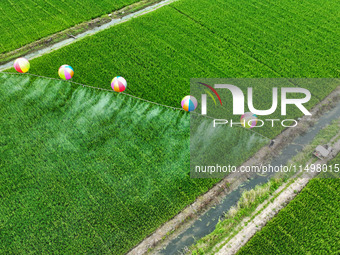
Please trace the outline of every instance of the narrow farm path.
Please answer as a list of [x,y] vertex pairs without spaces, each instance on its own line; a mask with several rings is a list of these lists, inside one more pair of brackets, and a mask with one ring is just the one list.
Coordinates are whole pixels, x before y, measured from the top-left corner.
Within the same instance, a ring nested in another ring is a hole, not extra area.
[[[319,174],[316,172],[305,172],[302,176],[296,179],[294,183],[290,184],[286,183],[280,190],[286,188],[281,194],[251,221],[244,225],[242,230],[235,235],[232,239],[219,250],[216,254],[219,255],[235,254],[239,249],[247,243],[256,232],[260,230],[282,209],[307,185],[310,180]],[[323,164],[336,156],[340,151],[340,139],[335,143],[332,158],[322,160],[318,160],[315,164]],[[261,205],[268,203],[269,199]],[[285,185],[289,185],[287,189]]]
[[[87,36],[92,35],[101,31],[109,28],[116,25],[123,23],[132,19],[138,17],[156,10],[177,0],[164,0],[162,1],[157,1],[153,5],[148,5],[144,8],[126,15],[115,18],[108,22],[85,31],[81,33],[66,39],[57,42],[45,47],[37,47],[37,45],[29,45],[24,47],[28,49],[18,49],[12,52],[4,54],[4,56],[0,56],[0,64],[6,56],[12,54],[13,58],[21,56],[29,60],[39,57],[61,48],[67,45],[71,44],[80,40]],[[12,67],[13,64],[10,57],[9,62],[0,65],[0,71],[2,71]],[[45,42],[55,37],[55,34],[40,40],[40,44]],[[24,52],[30,52],[24,55],[20,54],[20,50]],[[35,47],[37,50],[28,50]]]
[[[223,179],[207,192],[196,199],[196,201],[187,207],[173,218],[158,228],[149,236],[131,250],[127,255],[136,255],[145,254],[151,251],[150,254],[160,254],[162,250],[164,250],[171,241],[175,239],[191,227],[193,223],[201,217],[210,208],[217,205],[229,194],[236,189],[243,183],[251,177],[251,174],[245,173],[232,173]],[[299,127],[292,129],[287,129],[275,138],[276,142],[272,148],[265,146],[262,148],[242,165],[258,165],[264,162],[268,162],[282,151],[286,145],[290,144],[296,137],[303,133],[322,117],[329,109],[335,108],[340,97],[340,86],[326,97],[310,111],[314,117],[304,116],[300,121]]]

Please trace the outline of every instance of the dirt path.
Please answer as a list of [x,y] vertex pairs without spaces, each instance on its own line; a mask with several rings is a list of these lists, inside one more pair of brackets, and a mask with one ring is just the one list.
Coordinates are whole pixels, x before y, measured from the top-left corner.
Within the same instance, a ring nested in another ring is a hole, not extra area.
[[[159,1],[144,0],[137,3],[114,12],[107,17],[100,17],[90,21],[87,21],[73,27],[60,32],[24,46],[11,52],[0,54],[0,72],[12,67],[13,64],[11,60],[20,56],[30,60],[43,55],[46,54],[82,39],[86,36],[92,35],[116,25],[123,23],[136,17],[140,16],[158,9],[177,0],[167,0]],[[142,6],[138,11],[134,11],[134,9],[138,4]],[[84,32],[75,34],[79,30]],[[73,35],[69,38],[68,38],[70,34]]]
[[[234,254],[243,246],[247,243],[256,232],[262,229],[267,223],[270,220],[282,209],[302,190],[311,179],[315,177],[319,173],[308,173],[306,172],[293,183],[289,185],[287,189],[285,190],[271,203],[258,215],[251,221],[244,225],[241,231],[236,234],[231,240],[216,253],[218,255]],[[334,145],[333,157],[340,152],[340,139]],[[322,164],[327,163],[327,160],[319,160],[314,164]],[[263,203],[264,204],[268,203],[269,199]],[[285,188],[287,186],[283,186],[281,190]]]
[[[167,245],[172,240],[189,228],[193,222],[209,208],[217,203],[228,194],[249,178],[250,174],[232,173],[217,184],[211,189],[208,192],[197,198],[195,202],[187,207],[173,218],[161,226],[152,234],[145,239],[128,253],[130,255],[138,255],[147,253],[151,249],[153,249],[152,253],[155,254]],[[284,146],[288,144],[297,136],[309,128],[323,113],[336,105],[340,96],[340,87],[339,87],[312,109],[313,118],[305,116],[299,121],[299,126],[293,129],[288,129],[276,137],[275,145],[270,149],[266,146],[259,150],[253,157],[246,161],[243,165],[257,165],[264,162],[272,158],[280,152]]]
[[[172,219],[162,225],[153,233],[132,249],[127,255],[140,255],[146,253],[152,249],[151,253],[156,254],[165,247],[172,240],[189,228],[193,222],[206,212],[208,208],[217,204],[228,194],[249,178],[250,178],[250,174],[232,173],[217,184],[206,193],[196,199],[196,201],[187,207]],[[313,117],[305,116],[299,121],[299,126],[293,129],[287,129],[275,138],[276,141],[273,147],[270,149],[266,146],[261,149],[251,158],[246,161],[243,165],[258,165],[269,160],[280,153],[283,147],[291,142],[296,137],[305,131],[317,121],[322,114],[336,105],[340,98],[340,86],[329,95],[311,110]]]

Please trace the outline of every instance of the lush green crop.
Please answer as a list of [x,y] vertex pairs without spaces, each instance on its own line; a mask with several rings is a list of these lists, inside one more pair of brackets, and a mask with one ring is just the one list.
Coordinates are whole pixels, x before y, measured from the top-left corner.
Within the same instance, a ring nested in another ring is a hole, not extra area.
[[[190,121],[189,114],[184,112],[154,105],[125,95],[86,88],[66,82],[32,77],[28,75],[9,75],[0,73],[0,249],[4,254],[43,253],[65,254],[86,253],[104,253],[121,254],[126,252],[153,231],[160,225],[174,216],[219,180],[215,179],[193,179],[189,177],[190,155],[189,151]],[[230,163],[237,165],[257,150],[261,143],[255,143],[253,147],[243,148],[243,158],[238,157],[232,158]],[[233,129],[232,137],[240,144],[249,139],[249,133],[241,129]],[[232,151],[225,151],[231,155]]]
[[243,55],[241,51],[235,47],[230,47],[224,40],[212,37],[207,29],[203,28],[188,18],[167,6],[160,9],[89,37],[39,58],[31,60],[32,67],[30,72],[50,77],[57,77],[57,71],[60,65],[67,63],[74,67],[75,71],[74,81],[99,87],[110,88],[110,82],[114,76],[119,75],[125,77],[128,83],[128,93],[159,103],[180,107],[180,100],[189,93],[189,79],[197,77],[254,77],[260,74],[265,77],[275,76],[272,71],[249,57]]
[[[215,230],[199,240],[190,248],[193,254],[211,254],[213,249],[216,251],[223,247],[235,233],[234,233],[241,221],[248,217],[247,222],[249,222],[271,202],[264,203],[262,209],[254,215],[252,215],[259,205],[281,186],[286,181],[286,188],[275,194],[274,198],[269,199],[272,201],[292,183],[295,180],[288,177],[295,173],[291,173],[283,178],[273,178],[268,182],[260,186],[255,187],[255,189],[244,191],[236,206],[229,211],[224,219],[217,224]],[[310,160],[315,147],[321,144],[326,144],[334,137],[339,134],[340,119],[336,119],[329,125],[320,131],[309,145],[304,148],[303,152],[298,153],[289,164],[300,165],[306,165]],[[329,171],[328,172],[324,172],[318,175],[318,177],[329,178],[339,178],[339,172]],[[336,170],[335,164],[340,162],[340,156],[328,165],[332,165],[334,170]]]
[[[288,204],[288,206],[280,211],[278,215],[272,220],[259,232],[240,250],[238,254],[334,254],[338,254],[339,250],[340,202],[339,196],[340,190],[340,180],[337,178],[318,178],[311,180],[308,184],[296,198]],[[340,154],[330,164],[339,164],[340,160]]]
[[[220,0],[187,0],[174,2],[171,6],[209,30],[211,34],[226,41],[231,46],[242,50],[243,54],[248,56],[272,70],[276,75],[284,77],[339,77],[339,57],[340,47],[338,43],[339,37],[339,30],[338,21],[340,17],[339,11],[340,6],[339,2],[317,0],[303,1],[286,0],[278,2],[274,2],[266,0],[232,0],[228,1]],[[262,77],[262,73],[258,73],[256,77]]]
[[[243,77],[339,77],[337,58],[338,46],[337,33],[331,32],[335,29],[334,20],[325,16],[327,12],[332,14],[338,4],[330,5],[319,13],[301,18],[297,13],[313,12],[314,3],[305,2],[292,9],[293,2],[285,1],[285,8],[279,4],[268,3],[264,1],[257,2],[241,1],[201,1],[182,0],[143,16],[112,28],[31,61],[31,73],[57,78],[57,71],[60,65],[69,64],[75,68],[74,81],[99,87],[110,88],[111,79],[118,74],[124,76],[128,82],[127,93],[163,104],[179,107],[182,97],[190,93],[189,84],[190,78]],[[332,91],[338,85],[334,83],[323,86],[319,84],[309,87],[314,97],[308,105],[309,109]],[[271,98],[271,89],[267,86],[259,86],[256,91],[255,105],[260,109],[265,109],[270,100],[266,101],[262,98]],[[282,128],[272,129],[264,129],[258,130],[272,137],[281,132]],[[294,108],[286,118],[296,118],[302,113]],[[232,100],[226,99],[228,110]],[[278,118],[280,113],[276,112],[273,118]]]
[[[122,95],[79,87],[60,81],[37,79],[27,76],[1,75],[0,88],[0,194],[0,249],[7,253],[124,253],[212,186],[217,180],[189,179],[189,114],[153,105]],[[278,3],[263,1],[182,0],[140,17],[79,41],[31,61],[31,73],[57,78],[57,70],[61,64],[70,64],[75,70],[73,81],[109,89],[111,80],[116,75],[123,75],[128,81],[127,93],[163,104],[179,107],[181,98],[190,93],[189,78],[244,77],[339,77],[338,56],[339,49],[336,18],[339,4],[316,0],[294,3],[288,0]],[[36,26],[24,27],[14,24],[10,30],[3,30],[3,22],[1,31],[18,31],[15,37],[1,35],[0,47],[10,49],[18,41],[21,45],[41,37]],[[312,107],[336,87],[336,83],[322,87],[310,86],[313,98],[308,107]],[[246,144],[250,132],[236,128],[231,130],[234,149]],[[230,151],[226,151],[232,165],[238,165],[257,149],[243,146],[243,154],[236,157]],[[55,26],[62,30],[79,17],[73,14],[84,11],[82,21],[88,12],[87,8],[79,8],[70,14],[67,23],[57,19]],[[263,98],[270,97],[270,87],[258,86],[255,104],[259,107],[267,105]],[[269,136],[275,136],[281,129],[262,129]],[[296,117],[300,112],[294,111],[289,117]],[[41,25],[38,14],[35,23]],[[51,16],[47,13],[43,20]]]
[[55,0],[18,0],[14,1],[8,0],[0,0],[0,29],[1,33],[0,40],[0,53],[7,52],[44,37],[57,32],[68,28],[74,25],[97,17],[121,8],[133,3],[138,2],[138,0],[102,0],[98,1],[88,0],[75,1]]

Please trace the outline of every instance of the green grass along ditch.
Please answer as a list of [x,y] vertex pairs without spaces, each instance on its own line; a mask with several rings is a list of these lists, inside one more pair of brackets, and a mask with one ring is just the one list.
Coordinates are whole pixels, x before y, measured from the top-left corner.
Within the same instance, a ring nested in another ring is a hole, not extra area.
[[[161,252],[161,254],[168,255],[173,255],[178,254],[184,251],[198,240],[204,237],[214,231],[216,225],[228,210],[237,204],[241,197],[244,190],[254,189],[257,185],[261,185],[267,182],[272,177],[272,173],[264,176],[258,175],[241,185],[236,189],[226,195],[221,203],[211,208],[196,220],[192,224],[188,229],[170,241],[166,247]],[[323,114],[315,125],[307,130],[305,134],[298,136],[290,143],[282,149],[282,153],[276,157],[271,162],[271,166],[276,166],[284,165],[291,159],[315,138],[323,128],[332,123],[336,119],[340,118],[340,102],[333,109]]]

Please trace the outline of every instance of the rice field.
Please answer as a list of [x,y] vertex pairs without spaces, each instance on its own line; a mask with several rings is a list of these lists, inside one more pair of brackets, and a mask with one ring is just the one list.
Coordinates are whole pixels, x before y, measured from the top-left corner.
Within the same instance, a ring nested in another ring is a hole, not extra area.
[[[189,143],[190,139],[190,117],[185,112],[155,105],[125,95],[93,89],[62,81],[39,78],[30,75],[0,74],[0,164],[1,168],[0,183],[0,251],[6,254],[45,253],[100,253],[123,254],[141,241],[163,223],[171,218],[216,183],[219,179],[190,179]],[[249,139],[249,134],[243,129],[234,129],[229,135],[241,144]],[[243,155],[248,157],[261,146],[262,138],[253,136],[254,144],[243,151]],[[236,157],[231,163],[240,165],[242,158]]]
[[[314,3],[305,2],[297,6],[292,14],[293,1],[285,1],[285,6],[264,1],[216,1],[201,1],[181,0],[144,15],[91,36],[31,61],[32,66],[30,73],[58,78],[57,69],[64,64],[70,64],[75,70],[74,81],[93,86],[110,89],[110,83],[113,77],[119,75],[125,77],[128,82],[128,93],[138,97],[162,104],[179,107],[181,99],[190,93],[190,78],[201,78],[230,77],[237,78],[246,77],[250,78],[287,77],[315,77],[330,78],[339,77],[337,58],[339,50],[337,43],[338,35],[332,18],[328,19],[323,13],[333,13],[338,4],[328,6],[317,14],[318,8],[314,10],[315,15],[308,15],[302,19],[298,13],[313,12]],[[329,83],[323,86],[319,84],[304,84],[312,93],[312,99],[307,106],[310,109],[332,91],[339,84]],[[271,88],[266,85],[257,85],[255,103],[259,109],[268,107],[263,97],[271,98]],[[275,129],[265,128],[257,131],[273,138],[283,130],[281,126]],[[287,117],[295,119],[302,115],[301,111],[291,108]],[[226,101],[230,110],[232,100],[229,94]],[[271,118],[281,117],[278,110]],[[288,84],[292,86],[299,86],[302,84]],[[266,12],[270,18],[263,17]],[[328,28],[320,30],[319,26]],[[246,92],[245,85],[242,90]]]
[[0,0],[0,29],[1,33],[0,42],[0,54],[16,49],[42,38],[73,26],[82,22],[87,21],[112,12],[126,6],[139,1],[140,0],[101,0],[94,3],[92,0],[71,1],[59,0],[18,0],[14,1],[8,0]]
[[[339,197],[340,187],[340,181],[336,178],[315,178],[310,181],[297,197],[288,204],[288,206],[281,210],[276,217],[271,220],[261,231],[257,232],[254,236],[237,254],[303,254],[339,254],[339,242],[340,238],[339,234],[340,216],[339,218],[340,206],[340,201]],[[340,154],[329,164],[340,164]]]
[[[129,84],[125,92],[141,99],[122,94],[83,87],[69,82],[32,76],[0,73],[0,251],[6,254],[45,253],[63,254],[86,253],[124,254],[219,181],[218,179],[190,179],[190,117],[188,113],[143,101],[144,100],[179,108],[181,99],[190,93],[190,79],[223,77],[244,78],[314,77],[339,78],[339,29],[338,24],[340,2],[313,0],[296,3],[290,0],[278,2],[245,0],[179,0],[167,6],[78,41],[43,56],[31,60],[30,73],[58,79],[58,68],[67,63],[76,71],[72,81],[100,88],[111,89],[110,82],[117,75],[124,76]],[[92,0],[82,1],[73,5],[69,2],[34,0],[13,2],[6,0],[0,3],[0,26],[1,30],[0,53],[9,51],[48,35],[130,4],[137,0],[112,1],[106,0],[94,5]],[[239,165],[266,143],[260,136],[243,129],[230,129],[223,137],[231,143],[226,152],[231,165]],[[335,82],[320,86],[313,84],[306,85],[313,95],[306,108],[311,108],[337,87],[339,83]],[[258,85],[254,103],[259,108],[268,106],[263,99],[271,96],[271,87]],[[275,137],[283,128],[259,130],[268,137]],[[295,109],[287,118],[297,118],[302,113]],[[325,246],[324,251],[333,251],[333,246]],[[318,185],[333,186],[318,180]],[[319,216],[322,222],[329,223],[328,219]],[[242,148],[242,154],[236,152],[235,148]],[[334,204],[330,210],[339,209]],[[337,218],[329,218],[333,223]]]

